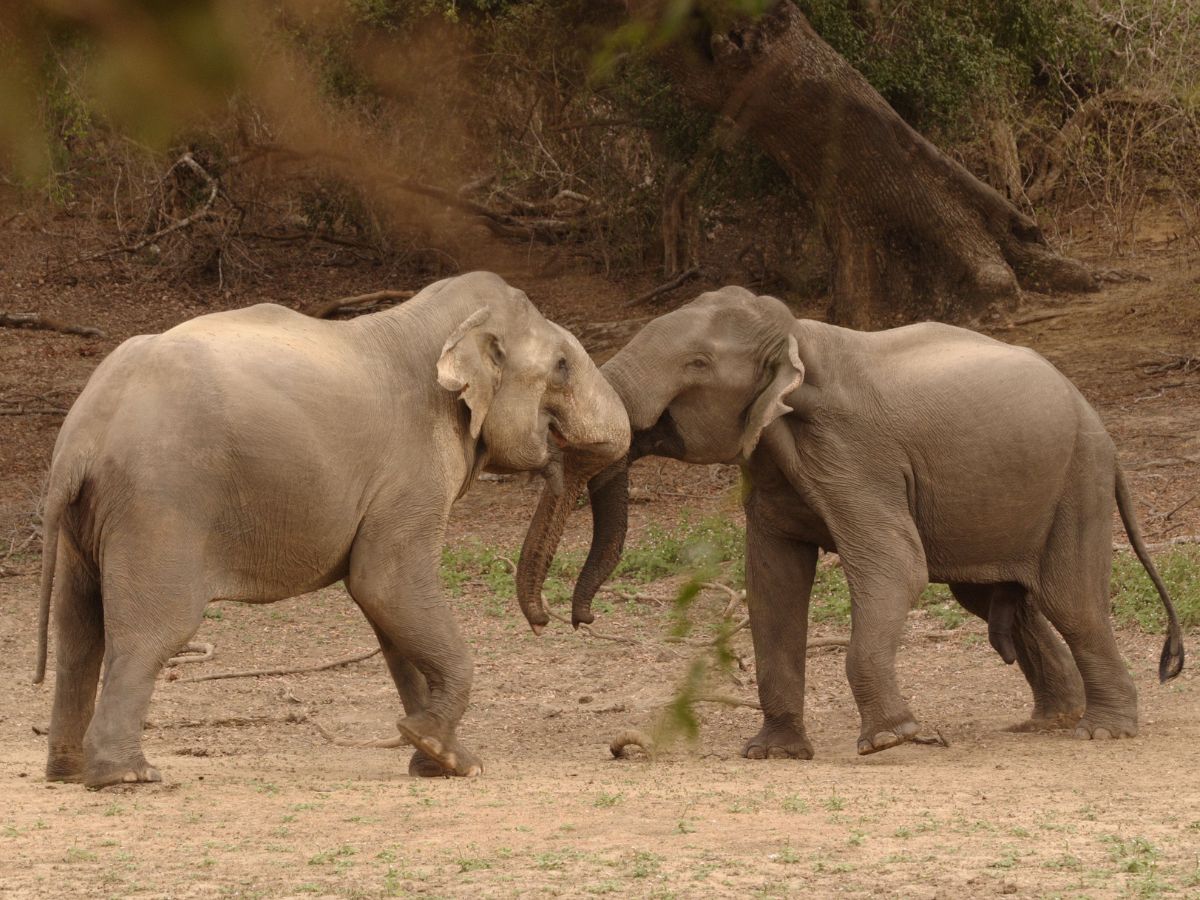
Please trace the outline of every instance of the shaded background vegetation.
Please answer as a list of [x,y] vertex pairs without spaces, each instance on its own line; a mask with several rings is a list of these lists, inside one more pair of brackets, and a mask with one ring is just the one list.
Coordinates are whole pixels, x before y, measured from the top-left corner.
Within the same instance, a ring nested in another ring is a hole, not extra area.
[[[317,240],[392,259],[418,275],[439,275],[475,264],[484,238],[554,247],[555,259],[617,275],[664,269],[667,276],[698,262],[724,277],[797,299],[821,297],[827,289],[827,259],[804,204],[771,162],[714,126],[711,116],[683,105],[622,27],[621,5],[569,0],[265,0],[248,3],[40,0],[0,14],[3,180],[23,204],[32,197],[102,221],[113,248],[149,263],[148,274],[221,287],[260,274],[256,247],[276,241]],[[1168,209],[1180,232],[1195,240],[1194,215],[1200,192],[1200,8],[1171,0],[967,0],[805,0],[799,3],[818,32],[864,74],[903,117],[1069,243],[1079,230],[1101,232],[1111,252],[1129,251],[1137,216],[1148,208]],[[196,212],[197,220],[158,239],[161,230]],[[189,151],[197,166],[176,164]]]

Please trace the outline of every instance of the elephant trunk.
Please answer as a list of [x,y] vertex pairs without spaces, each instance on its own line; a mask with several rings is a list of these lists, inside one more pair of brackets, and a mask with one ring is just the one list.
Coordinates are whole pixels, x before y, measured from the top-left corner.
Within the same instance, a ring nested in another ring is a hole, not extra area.
[[586,472],[581,471],[568,461],[560,481],[548,480],[526,535],[519,557],[515,579],[518,602],[534,633],[540,635],[550,620],[542,597],[542,589],[551,563],[563,532],[567,518],[587,480]]
[[616,567],[622,555],[628,525],[628,481],[629,457],[611,465],[588,482],[588,489],[592,511],[593,531],[591,546],[586,561],[574,588],[572,603],[572,624],[576,629],[581,624],[591,624],[595,619],[590,607],[594,596]]

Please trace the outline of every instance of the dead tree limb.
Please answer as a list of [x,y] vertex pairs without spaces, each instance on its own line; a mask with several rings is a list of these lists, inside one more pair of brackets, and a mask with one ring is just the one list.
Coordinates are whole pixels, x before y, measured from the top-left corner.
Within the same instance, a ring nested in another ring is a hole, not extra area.
[[387,738],[360,740],[353,740],[342,738],[327,729],[317,720],[313,718],[307,719],[315,726],[320,734],[328,741],[336,746],[356,748],[380,748],[391,749],[406,746],[410,743],[402,734]]
[[176,169],[182,166],[187,168],[195,174],[204,182],[208,192],[204,200],[189,215],[177,220],[130,244],[121,245],[78,257],[49,271],[47,275],[52,275],[82,263],[94,261],[116,255],[134,253],[175,232],[186,229],[199,222],[211,217],[213,205],[220,193],[220,183],[213,177],[187,151],[164,173],[164,178]]
[[644,304],[657,297],[681,286],[686,282],[698,276],[701,272],[701,267],[692,267],[683,272],[666,282],[628,301],[623,305],[627,308]]
[[387,300],[396,300],[403,301],[415,296],[416,292],[411,290],[381,290],[370,293],[320,302],[312,305],[304,313],[315,318],[327,318],[341,309]]
[[91,326],[68,323],[36,313],[9,313],[5,311],[0,311],[0,327],[19,328],[24,328],[36,330],[48,330],[68,334],[97,338],[103,338],[107,336],[101,329]]
[[268,668],[251,670],[212,673],[178,680],[179,684],[225,679],[300,674],[309,673],[331,669],[365,660],[379,653],[381,649],[377,647],[368,651],[363,651],[325,663],[312,665],[289,667]]

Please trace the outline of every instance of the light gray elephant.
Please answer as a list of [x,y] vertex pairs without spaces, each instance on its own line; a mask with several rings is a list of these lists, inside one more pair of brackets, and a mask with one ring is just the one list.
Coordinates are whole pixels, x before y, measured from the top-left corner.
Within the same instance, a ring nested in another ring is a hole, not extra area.
[[[90,787],[161,779],[141,751],[142,726],[159,668],[195,633],[210,600],[273,602],[345,580],[347,589],[375,629],[407,715],[398,722],[399,731],[417,748],[409,767],[412,774],[471,776],[482,771],[476,756],[458,742],[454,731],[467,705],[472,672],[470,655],[440,589],[438,568],[448,512],[480,471],[540,471],[561,485],[562,449],[570,450],[573,467],[597,471],[626,454],[630,431],[623,405],[573,335],[541,316],[525,295],[491,273],[475,273],[436,282],[398,308],[344,322],[320,321],[272,304],[203,316],[160,334],[127,340],[98,367],[63,424],[55,449],[46,502],[37,682],[45,676],[47,624],[56,569],[57,676],[49,739],[48,780],[83,781]],[[104,689],[95,701],[102,658],[106,661]]]
[[[812,758],[803,720],[808,607],[819,548],[839,553],[849,583],[853,622],[846,670],[861,716],[860,753],[876,752],[913,738],[919,727],[897,688],[894,660],[908,611],[928,581],[947,583],[965,608],[988,620],[991,642],[1007,662],[1018,661],[1034,693],[1034,709],[1027,729],[1068,725],[1082,738],[1133,736],[1137,729],[1137,696],[1116,644],[1108,615],[1114,499],[1136,553],[1158,589],[1170,625],[1159,668],[1163,681],[1180,673],[1184,651],[1176,611],[1142,543],[1113,443],[1096,413],[1069,381],[1038,354],[959,328],[929,322],[870,334],[794,318],[783,302],[729,286],[652,321],[601,369],[625,402],[634,433],[630,457],[592,478],[593,545],[574,595],[573,621],[591,622],[590,599],[619,559],[627,526],[627,462],[650,453],[698,463],[741,462],[746,487],[748,604],[765,725],[743,748],[744,756]],[[580,484],[576,479],[561,497],[544,496],[521,559],[517,589],[535,624],[540,620],[535,602],[561,531],[562,508]],[[1065,638],[1069,654],[1049,625]]]

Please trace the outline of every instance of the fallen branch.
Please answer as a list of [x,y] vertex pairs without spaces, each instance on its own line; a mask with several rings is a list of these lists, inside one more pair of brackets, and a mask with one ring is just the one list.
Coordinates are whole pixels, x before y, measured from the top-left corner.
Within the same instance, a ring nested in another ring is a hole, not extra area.
[[0,310],[0,326],[14,328],[25,328],[37,330],[48,330],[68,334],[97,338],[104,338],[108,336],[101,329],[91,326],[68,323],[35,313],[10,313]]
[[171,667],[186,663],[195,663],[204,662],[212,659],[215,652],[214,644],[205,642],[189,642],[183,649],[181,654],[170,658],[165,665]]
[[334,313],[344,308],[377,302],[383,300],[407,300],[414,296],[417,292],[409,290],[380,290],[370,293],[320,302],[310,306],[305,312],[309,316],[320,319],[327,318]]
[[693,267],[681,273],[670,280],[622,304],[627,308],[637,306],[645,303],[680,286],[701,273],[701,267]]
[[1067,316],[1069,313],[1066,311],[1049,312],[1035,313],[1012,320],[1006,327],[1013,328],[1053,320]]
[[310,673],[336,668],[365,660],[379,653],[381,649],[377,647],[371,650],[360,652],[325,663],[313,665],[212,673],[178,680],[178,684],[224,679],[288,675]]
[[81,263],[94,261],[121,254],[131,254],[150,245],[175,232],[186,229],[199,222],[209,218],[212,214],[212,207],[220,193],[220,185],[193,157],[191,153],[187,151],[164,173],[163,180],[178,167],[183,166],[189,169],[203,181],[208,190],[208,194],[202,203],[188,215],[182,219],[178,219],[131,244],[124,244],[104,250],[78,257],[49,271],[47,275],[56,274]]
[[[603,633],[598,631],[591,626],[586,624],[582,624],[576,629],[589,636],[599,639],[615,642],[635,645],[642,642],[631,638]],[[559,615],[552,610],[548,610],[548,613],[551,618],[569,625],[573,623],[564,617]]]
[[716,582],[701,582],[701,588],[717,590],[725,592],[729,597],[729,601],[722,615],[723,618],[729,618],[732,614],[734,607],[745,601],[745,592],[736,590],[726,585]]
[[726,695],[708,694],[693,696],[692,701],[696,703],[711,703],[734,707],[749,708],[751,709],[762,710],[761,704],[754,701],[744,700]]
[[380,748],[391,749],[409,745],[408,739],[399,734],[393,737],[387,738],[361,740],[357,741],[339,737],[324,727],[317,719],[308,719],[317,729],[320,734],[328,741],[336,746],[356,748]]

